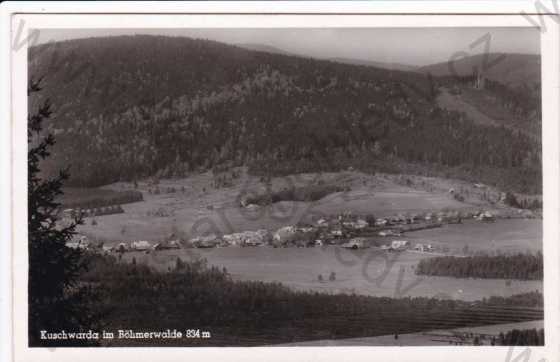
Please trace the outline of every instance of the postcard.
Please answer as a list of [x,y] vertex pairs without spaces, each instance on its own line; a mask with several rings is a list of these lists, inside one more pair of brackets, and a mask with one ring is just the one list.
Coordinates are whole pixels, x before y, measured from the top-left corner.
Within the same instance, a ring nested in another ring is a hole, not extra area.
[[558,16],[512,10],[510,14],[378,14],[369,11],[311,12],[304,2],[302,11],[261,9],[256,3],[234,12],[232,4],[203,11],[206,5],[185,4],[184,12],[138,13],[106,5],[107,12],[26,11],[10,16],[10,104],[11,206],[11,332],[13,361],[120,360],[271,360],[293,358],[303,360],[427,360],[552,361],[558,358]]

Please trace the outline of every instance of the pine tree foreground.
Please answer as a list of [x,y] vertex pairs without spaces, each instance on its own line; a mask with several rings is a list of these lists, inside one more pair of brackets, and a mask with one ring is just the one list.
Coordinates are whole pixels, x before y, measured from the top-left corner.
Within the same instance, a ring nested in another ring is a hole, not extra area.
[[[62,194],[62,185],[69,178],[68,170],[62,170],[55,178],[45,179],[41,176],[40,163],[50,155],[49,148],[56,144],[52,134],[42,135],[43,122],[52,115],[51,104],[47,99],[39,107],[37,111],[28,115],[28,235],[29,267],[28,296],[28,330],[29,346],[52,346],[89,345],[96,343],[91,340],[53,340],[41,338],[41,333],[80,332],[88,332],[96,322],[89,306],[95,300],[92,288],[78,283],[78,276],[86,267],[81,250],[68,248],[66,244],[76,234],[75,227],[83,221],[77,217],[68,226],[60,226],[57,215],[61,206],[55,198]],[[40,81],[30,80],[28,87],[28,97],[41,90]]]

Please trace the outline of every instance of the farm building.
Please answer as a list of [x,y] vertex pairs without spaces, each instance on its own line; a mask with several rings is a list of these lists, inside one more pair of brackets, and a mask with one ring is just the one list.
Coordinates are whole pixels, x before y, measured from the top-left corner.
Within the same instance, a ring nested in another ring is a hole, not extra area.
[[381,218],[377,219],[376,218],[375,225],[376,226],[384,226],[388,225],[388,220]]
[[366,248],[368,247],[367,240],[366,238],[358,237],[359,238],[354,238],[350,240],[346,243],[342,244],[341,247],[351,249],[361,249]]
[[152,244],[150,242],[146,241],[132,241],[130,245],[130,249],[140,251],[148,250],[152,248]]
[[355,221],[349,221],[343,222],[343,226],[344,226],[351,229],[360,230],[365,228],[369,225],[368,224],[365,220],[361,219],[359,219]]
[[344,236],[344,232],[340,229],[334,229],[330,231],[330,233],[333,237],[338,238],[339,238]]
[[207,236],[202,236],[196,237],[190,240],[190,243],[194,246],[198,248],[212,248],[217,246],[220,244],[220,240],[215,234],[211,234]]
[[234,234],[229,234],[223,235],[222,240],[223,238],[224,244],[225,244],[229,246],[239,246],[243,243],[242,233],[232,233]]
[[273,241],[276,243],[283,244],[288,242],[295,241],[297,238],[297,231],[296,227],[292,226],[286,226],[281,228],[276,231],[273,237]]
[[265,230],[260,230],[258,231],[248,231],[241,233],[242,237],[242,246],[258,246],[263,245],[266,243],[266,239],[269,233]]
[[77,249],[81,249],[85,250],[89,249],[90,245],[90,243],[87,237],[82,235],[77,234],[68,242],[65,245],[70,248]]
[[383,237],[392,236],[399,236],[403,234],[394,230],[384,230],[379,232],[378,235]]
[[286,226],[277,230],[274,235],[271,242],[275,245],[285,245],[290,243],[295,244],[307,245],[308,242],[315,240],[317,232],[316,228],[307,226],[301,227],[290,226]]
[[491,222],[495,221],[495,216],[491,213],[488,211],[486,211],[478,215],[478,220],[487,222]]
[[408,249],[410,246],[410,242],[405,240],[393,240],[391,244],[391,249],[399,251]]
[[272,240],[273,245],[285,245],[289,243],[292,243],[296,241],[298,237],[297,229],[293,226],[286,226],[279,229],[274,233],[273,238],[273,242]]
[[222,238],[225,245],[230,246],[256,246],[263,245],[269,243],[273,239],[269,231],[264,229],[261,229],[256,231],[245,231],[243,232],[224,235]]
[[162,250],[179,249],[181,248],[180,243],[178,240],[172,240],[168,241],[165,241],[154,245],[153,248],[156,250]]
[[418,243],[414,246],[414,250],[422,252],[432,252],[434,249],[432,245],[430,244],[426,244]]

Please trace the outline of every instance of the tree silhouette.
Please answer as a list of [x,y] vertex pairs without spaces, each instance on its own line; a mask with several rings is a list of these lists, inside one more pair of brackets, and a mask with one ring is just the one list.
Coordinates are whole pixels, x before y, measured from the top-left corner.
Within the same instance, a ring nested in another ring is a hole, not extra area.
[[[50,155],[49,148],[55,144],[55,139],[51,134],[43,135],[43,122],[52,115],[50,100],[45,100],[37,111],[28,115],[28,226],[29,237],[28,242],[29,257],[28,306],[29,325],[28,334],[30,346],[69,345],[84,345],[83,341],[46,340],[40,338],[42,330],[49,332],[72,331],[79,332],[92,327],[95,318],[87,306],[93,300],[94,295],[90,287],[79,285],[78,276],[86,267],[82,252],[77,249],[68,248],[66,244],[76,234],[75,227],[82,222],[80,215],[67,226],[61,226],[58,217],[60,205],[55,198],[62,194],[62,184],[69,178],[68,170],[63,170],[55,177],[46,180],[41,174],[40,163]],[[28,97],[41,90],[39,81],[30,80],[28,87]]]

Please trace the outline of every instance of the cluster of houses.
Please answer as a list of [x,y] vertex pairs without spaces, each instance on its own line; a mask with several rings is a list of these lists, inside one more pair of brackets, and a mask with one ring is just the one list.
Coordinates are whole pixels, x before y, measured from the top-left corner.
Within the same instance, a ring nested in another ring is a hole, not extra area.
[[[328,217],[324,217],[314,220],[313,224],[301,224],[284,226],[273,232],[263,229],[255,231],[248,231],[218,236],[213,234],[194,238],[188,242],[192,247],[203,248],[238,246],[245,247],[267,245],[275,247],[311,247],[329,244],[351,249],[360,249],[369,247],[371,236],[386,236],[390,237],[401,236],[403,231],[409,231],[411,224],[418,224],[416,228],[430,227],[438,222],[460,222],[460,215],[456,213],[446,213],[419,215],[401,215],[385,218],[374,218],[370,216],[360,216],[344,213]],[[407,242],[400,245],[399,241],[394,241],[385,247],[389,250],[403,250],[411,247]],[[422,251],[430,251],[432,246],[417,246]]]
[[80,235],[76,235],[72,240],[66,243],[66,246],[75,249],[89,249],[90,245],[90,243],[86,236]]
[[272,240],[272,236],[268,230],[262,229],[255,231],[246,231],[237,233],[227,234],[220,237],[214,234],[203,236],[199,236],[189,240],[189,244],[194,247],[199,248],[225,247],[230,246],[239,246],[243,247],[267,245]]
[[142,251],[161,250],[181,249],[181,244],[179,240],[169,240],[161,242],[157,243],[153,243],[148,241],[135,241],[128,243],[121,242],[114,247],[105,251],[114,252]]
[[107,252],[105,253],[116,252],[143,251],[160,250],[179,249],[181,248],[181,244],[179,240],[171,240],[158,243],[154,243],[147,241],[143,241],[121,242],[114,246],[105,245],[103,242],[91,242],[86,236],[80,235],[76,235],[72,240],[66,243],[66,246],[72,248],[77,249]]
[[493,222],[495,221],[495,217],[491,212],[487,211],[480,211],[482,212],[475,213],[472,217],[480,221],[487,222]]
[[89,217],[105,215],[121,213],[125,213],[121,205],[114,205],[112,206],[101,207],[95,208],[71,208],[62,210],[62,215],[64,218],[68,218],[72,219],[76,217]]
[[[372,243],[370,241],[372,236],[383,237],[401,237],[403,232],[432,227],[439,226],[443,223],[460,223],[463,217],[472,217],[481,221],[493,221],[495,216],[486,210],[474,213],[444,212],[435,213],[399,215],[385,218],[373,218],[373,216],[359,216],[348,213],[318,218],[311,224],[301,224],[284,226],[273,232],[263,229],[233,233],[219,236],[214,234],[196,237],[187,241],[171,240],[158,243],[143,241],[122,242],[112,247],[101,245],[92,246],[85,236],[78,236],[66,245],[73,248],[100,250],[107,252],[149,251],[156,250],[178,249],[184,246],[197,248],[234,247],[253,247],[267,245],[275,247],[314,247],[328,244],[335,245],[350,249],[360,249],[369,247]],[[414,250],[421,252],[434,252],[434,247],[430,244],[416,244],[413,248],[409,241],[403,240],[393,240],[380,248],[390,251]]]
[[432,244],[427,244],[418,243],[414,246],[414,250],[416,251],[423,252],[434,252],[435,250]]

